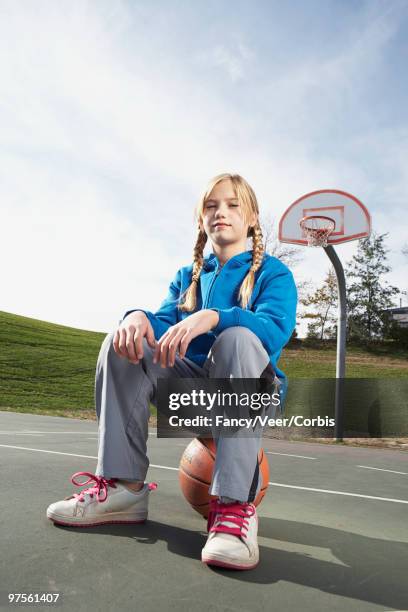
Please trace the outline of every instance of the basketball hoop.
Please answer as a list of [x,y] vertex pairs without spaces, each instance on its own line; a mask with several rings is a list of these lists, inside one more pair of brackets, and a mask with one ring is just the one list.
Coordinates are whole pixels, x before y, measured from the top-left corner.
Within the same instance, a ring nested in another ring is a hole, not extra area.
[[342,190],[336,189],[320,189],[303,195],[290,204],[280,219],[278,236],[280,242],[304,246],[321,246],[333,266],[336,275],[339,303],[337,325],[336,382],[335,399],[335,436],[337,441],[343,441],[344,423],[344,390],[346,343],[347,300],[345,276],[342,264],[335,250],[335,245],[366,238],[371,234],[371,216],[365,205],[353,195]]
[[334,230],[336,225],[334,219],[321,215],[312,215],[303,217],[300,221],[299,224],[307,241],[309,246],[326,247],[328,243],[328,239]]

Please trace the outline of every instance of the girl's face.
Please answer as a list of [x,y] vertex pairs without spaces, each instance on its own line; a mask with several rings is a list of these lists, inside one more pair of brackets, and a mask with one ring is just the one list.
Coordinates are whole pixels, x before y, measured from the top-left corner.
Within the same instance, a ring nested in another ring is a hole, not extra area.
[[[215,185],[211,192],[204,203],[202,218],[200,225],[205,232],[212,243],[222,247],[229,245],[242,243],[245,248],[249,224],[244,221],[243,211],[234,191],[233,185],[230,179],[225,179]],[[251,217],[250,224],[252,225],[256,222]]]

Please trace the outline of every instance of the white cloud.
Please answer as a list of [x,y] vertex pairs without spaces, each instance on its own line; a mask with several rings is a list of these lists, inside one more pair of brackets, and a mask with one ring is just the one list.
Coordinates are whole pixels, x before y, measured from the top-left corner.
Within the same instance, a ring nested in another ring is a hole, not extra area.
[[[129,306],[157,308],[175,271],[191,258],[194,236],[192,209],[209,176],[229,170],[243,174],[255,189],[263,212],[279,217],[292,200],[317,188],[337,187],[356,194],[372,211],[375,222],[386,231],[393,229],[393,270],[402,284],[406,261],[397,252],[406,235],[403,208],[408,195],[406,162],[407,138],[400,125],[377,125],[370,109],[360,106],[367,82],[384,68],[383,56],[398,28],[398,10],[379,16],[375,11],[360,18],[358,38],[351,32],[338,52],[312,58],[308,54],[291,66],[288,40],[288,63],[280,68],[266,55],[260,55],[244,33],[238,31],[218,44],[198,45],[183,29],[183,47],[177,47],[177,35],[155,8],[118,2],[3,4],[0,25],[0,82],[2,150],[0,154],[0,195],[3,207],[1,227],[9,227],[1,246],[3,259],[14,256],[3,276],[2,309],[89,329],[108,330]],[[323,276],[327,267],[319,253],[308,251],[295,274],[308,279],[312,270]],[[344,245],[341,252],[345,260],[355,247]],[[266,75],[254,83],[252,75]],[[179,48],[192,50],[186,56]]]
[[[27,183],[21,193],[26,200],[23,205],[1,211],[0,223],[4,229],[0,249],[1,260],[9,262],[2,270],[3,295],[1,309],[19,314],[26,314],[41,319],[97,331],[113,328],[127,309],[134,307],[149,309],[158,306],[175,271],[182,263],[177,256],[172,256],[159,236],[154,240],[143,235],[143,228],[137,228],[123,216],[112,211],[115,202],[108,202],[105,194],[86,182],[74,181],[60,189],[47,174]],[[27,168],[23,173],[25,179],[33,178]]]
[[222,69],[234,83],[243,79],[246,75],[251,63],[255,56],[254,52],[243,42],[234,40],[229,44],[217,44],[214,48],[207,52],[201,52],[196,56],[195,61],[199,64],[206,68],[217,67]]

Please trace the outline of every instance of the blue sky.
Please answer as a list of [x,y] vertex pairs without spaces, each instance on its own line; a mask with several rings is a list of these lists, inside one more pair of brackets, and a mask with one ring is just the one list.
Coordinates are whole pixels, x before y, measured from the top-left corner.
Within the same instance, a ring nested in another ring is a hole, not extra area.
[[[392,232],[387,240],[393,270],[388,280],[407,291],[407,260],[400,251],[408,236],[405,205],[408,200],[407,56],[408,4],[405,0],[376,1],[200,2],[160,1],[4,2],[0,6],[0,134],[0,188],[2,240],[2,310],[86,329],[109,332],[129,307],[157,309],[177,268],[191,262],[194,238],[193,207],[210,177],[224,171],[238,172],[248,180],[257,194],[263,219],[276,222],[292,201],[314,189],[338,188],[356,195],[371,211],[375,231]],[[297,281],[323,277],[329,264],[321,250],[303,249],[301,262],[293,269]],[[343,263],[355,252],[356,242],[337,247]]]

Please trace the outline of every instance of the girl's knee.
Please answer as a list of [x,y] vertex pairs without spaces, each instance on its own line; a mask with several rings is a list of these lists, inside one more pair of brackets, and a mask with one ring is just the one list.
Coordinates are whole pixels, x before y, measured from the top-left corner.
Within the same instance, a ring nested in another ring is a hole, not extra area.
[[118,357],[116,358],[120,358],[120,355],[115,351],[114,342],[115,337],[116,333],[116,329],[106,335],[101,345],[99,355],[99,360],[105,355],[108,359]]
[[108,350],[112,345],[113,347],[113,341],[115,333],[116,332],[109,332],[111,333],[107,334],[101,344],[100,348],[100,352],[104,351],[102,350]]
[[113,344],[113,342],[115,335],[115,331],[111,331],[111,332],[107,334],[104,340],[104,342],[108,343],[109,344]]
[[254,332],[247,328],[242,326],[235,326],[226,329],[220,333],[214,342],[213,347],[220,346],[241,346],[246,348],[252,345],[255,347],[263,346],[261,342]]

